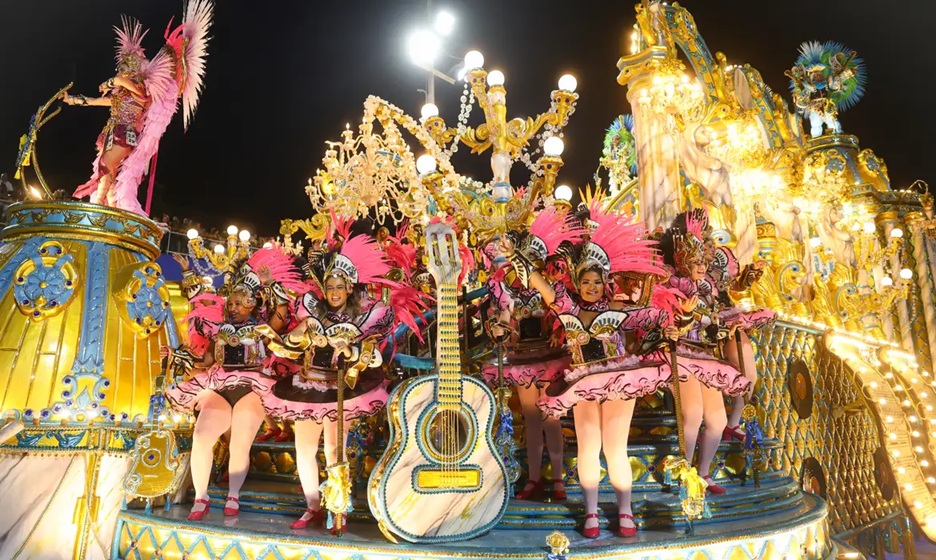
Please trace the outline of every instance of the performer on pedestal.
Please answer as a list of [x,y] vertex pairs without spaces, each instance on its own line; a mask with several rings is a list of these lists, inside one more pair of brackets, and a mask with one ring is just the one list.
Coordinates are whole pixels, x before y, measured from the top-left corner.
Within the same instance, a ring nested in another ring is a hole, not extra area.
[[[553,476],[546,484],[551,484],[552,498],[558,500],[566,499],[563,476],[564,439],[558,416],[544,418],[536,403],[544,394],[546,385],[569,367],[570,357],[561,340],[561,330],[553,330],[557,317],[544,302],[543,296],[534,288],[525,287],[516,274],[505,266],[493,271],[487,283],[493,310],[489,330],[495,340],[506,340],[508,352],[503,358],[503,379],[506,384],[516,387],[525,423],[525,436],[529,476],[523,489],[516,494],[517,499],[534,499],[542,496],[545,487],[541,477],[544,434]],[[537,269],[543,269],[549,257],[554,255],[561,243],[578,243],[586,232],[574,217],[554,207],[547,207],[538,213],[530,226],[529,231],[518,244]],[[484,365],[482,371],[486,381],[492,385],[498,384],[498,362],[496,358]],[[562,280],[550,279],[549,283],[555,291]]]
[[[279,356],[295,360],[292,373],[276,383],[263,399],[264,407],[270,415],[285,421],[294,421],[297,469],[308,509],[291,527],[300,530],[311,524],[321,524],[325,519],[319,486],[318,443],[323,434],[326,460],[330,466],[345,459],[337,457],[338,439],[346,440],[350,422],[376,413],[385,406],[388,396],[379,343],[394,327],[394,310],[367,294],[368,285],[395,286],[384,277],[391,269],[376,241],[368,235],[350,236],[348,231],[339,227],[341,242],[336,242],[309,267],[318,289],[304,295],[297,305],[298,326],[280,340],[271,342],[270,349]],[[344,433],[337,434],[337,383],[345,383],[343,406]]]
[[178,108],[180,96],[184,107],[184,124],[186,129],[195,112],[202,87],[208,38],[207,32],[212,22],[213,6],[210,0],[191,0],[187,7],[183,23],[173,30],[167,29],[165,36],[166,44],[152,60],[147,60],[141,44],[146,33],[139,22],[124,17],[121,28],[115,28],[117,35],[117,74],[99,86],[102,98],[65,95],[64,102],[71,105],[110,107],[110,117],[97,140],[97,156],[93,165],[93,175],[88,182],[78,187],[74,194],[76,198],[90,197],[90,201],[146,215],[137,197],[137,190],[144,174],[158,150],[159,141]]
[[[660,238],[660,248],[671,275],[665,286],[679,297],[676,325],[680,332],[677,349],[685,448],[688,462],[692,463],[703,420],[705,429],[699,450],[698,472],[708,484],[708,491],[717,494],[725,494],[725,489],[715,484],[710,477],[711,465],[727,423],[724,401],[724,395],[736,396],[745,394],[752,382],[722,357],[720,345],[733,333],[732,326],[736,322],[726,323],[717,283],[708,273],[715,259],[726,259],[726,248],[716,247],[710,237],[707,215],[703,209],[678,214],[673,224]],[[672,372],[668,365],[670,361],[665,352],[660,351],[644,359],[662,361],[668,378]]]
[[188,259],[180,256],[176,259],[183,267],[183,288],[195,308],[186,318],[189,325],[189,336],[186,345],[176,349],[162,348],[172,367],[187,371],[186,378],[166,390],[167,401],[178,411],[197,414],[191,454],[191,470],[196,499],[188,519],[197,522],[207,514],[209,507],[208,489],[213,457],[213,448],[218,439],[230,429],[228,476],[228,495],[224,510],[225,517],[239,514],[239,491],[247,475],[250,448],[264,417],[260,396],[269,390],[275,380],[261,373],[265,350],[258,326],[265,325],[275,331],[284,331],[289,321],[288,310],[289,290],[303,291],[298,270],[292,267],[290,258],[276,248],[259,250],[242,265],[226,275],[221,295],[210,293],[201,278],[188,269]]
[[[600,208],[601,200],[595,199],[590,209],[590,220],[597,224],[588,241],[577,246],[569,253],[570,267],[576,293],[569,294],[561,283],[554,288],[535,268],[527,255],[516,251],[509,239],[504,238],[501,249],[522,281],[528,282],[559,315],[566,332],[566,342],[572,355],[572,366],[549,386],[537,405],[549,416],[557,418],[572,410],[578,447],[577,466],[585,500],[586,515],[583,534],[590,538],[598,538],[598,487],[600,479],[600,455],[603,449],[607,461],[609,476],[616,493],[619,516],[618,536],[630,537],[637,533],[631,506],[632,473],[627,452],[627,442],[635,399],[655,391],[665,383],[666,377],[659,367],[643,365],[635,354],[651,349],[664,340],[663,324],[669,319],[666,311],[645,307],[626,307],[611,300],[610,274],[621,272],[662,275],[653,241],[647,240],[644,226],[622,215],[607,214]],[[638,340],[635,333],[638,329],[648,334],[644,340]],[[670,328],[669,335],[675,336],[676,331]]]

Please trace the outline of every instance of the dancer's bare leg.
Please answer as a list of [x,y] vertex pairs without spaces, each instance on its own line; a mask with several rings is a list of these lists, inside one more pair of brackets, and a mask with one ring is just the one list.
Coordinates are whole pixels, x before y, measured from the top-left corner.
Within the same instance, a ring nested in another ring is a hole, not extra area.
[[[323,429],[323,424],[310,420],[295,421],[295,428],[296,465],[307,506],[314,511],[320,509],[321,499],[319,489],[319,466],[317,462],[317,455],[319,444]],[[302,516],[302,520],[307,520],[312,516],[307,512]]]
[[[195,493],[195,500],[209,500],[208,489],[213,462],[213,449],[216,442],[231,426],[232,412],[231,407],[225,399],[216,393],[210,391],[200,395],[197,407],[199,411],[193,433],[193,439],[190,462],[190,467]],[[208,507],[202,503],[197,503],[192,507],[192,512],[200,512]]]
[[[602,443],[601,424],[601,417],[599,405],[593,401],[580,401],[573,407],[573,413],[577,444],[577,462],[579,478],[583,493],[586,514],[598,513],[598,488],[600,480],[600,455]],[[585,523],[586,530],[598,526],[598,520],[594,518],[586,518]]]
[[[615,491],[619,514],[632,514],[631,503],[633,476],[627,450],[630,426],[635,406],[635,399],[607,401],[601,405],[601,426],[602,444],[606,460],[610,480]],[[634,522],[628,519],[620,519],[622,527],[634,527]]]

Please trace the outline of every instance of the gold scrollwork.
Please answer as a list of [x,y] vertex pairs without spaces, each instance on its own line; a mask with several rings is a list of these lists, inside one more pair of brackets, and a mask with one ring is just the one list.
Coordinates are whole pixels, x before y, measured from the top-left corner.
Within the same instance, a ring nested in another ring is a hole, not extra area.
[[74,264],[74,257],[68,253],[60,242],[48,241],[39,247],[36,255],[30,257],[21,263],[14,273],[14,295],[18,309],[33,321],[40,322],[61,313],[73,299],[79,284],[79,275]]
[[159,331],[167,320],[171,319],[170,310],[170,295],[168,287],[163,278],[160,266],[154,262],[144,262],[130,265],[121,270],[117,276],[117,285],[124,286],[114,293],[119,316],[139,338],[147,338]]

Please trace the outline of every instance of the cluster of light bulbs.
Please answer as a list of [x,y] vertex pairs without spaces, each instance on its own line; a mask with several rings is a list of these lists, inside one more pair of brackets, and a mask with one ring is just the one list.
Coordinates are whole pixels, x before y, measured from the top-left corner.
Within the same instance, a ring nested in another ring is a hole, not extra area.
[[[234,242],[234,240],[238,239],[243,243],[247,243],[250,241],[251,235],[248,230],[239,230],[235,225],[230,225],[227,229],[228,238],[230,243]],[[197,229],[192,228],[187,231],[186,235],[189,240],[193,240],[199,238],[199,233]],[[223,254],[225,251],[225,246],[219,243],[213,247],[213,251],[217,254]]]

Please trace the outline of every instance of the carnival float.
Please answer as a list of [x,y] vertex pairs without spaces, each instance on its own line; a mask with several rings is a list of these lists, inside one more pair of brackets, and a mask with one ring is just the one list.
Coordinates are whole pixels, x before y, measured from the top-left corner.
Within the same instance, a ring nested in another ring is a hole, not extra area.
[[[215,247],[192,229],[181,279],[167,279],[157,261],[163,232],[140,201],[140,185],[180,104],[186,127],[197,107],[213,10],[210,0],[191,0],[180,25],[166,29],[166,46],[147,60],[141,24],[126,19],[118,30],[118,71],[93,99],[62,90],[37,110],[19,147],[18,176],[33,174],[49,195],[37,158],[39,130],[66,105],[110,105],[91,179],[74,193],[92,202],[39,200],[10,206],[0,238],[0,489],[6,514],[0,518],[0,558],[446,559],[455,558],[811,559],[882,558],[889,551],[915,559],[914,540],[936,540],[936,329],[933,201],[924,183],[892,187],[884,161],[843,130],[837,115],[860,100],[867,75],[858,54],[835,42],[806,42],[789,72],[790,97],[770,90],[756,69],[710,52],[685,7],[653,0],[638,5],[630,51],[619,58],[615,74],[631,105],[609,125],[595,178],[574,206],[571,188],[557,184],[564,149],[563,132],[579,101],[574,76],[562,76],[540,115],[511,116],[504,73],[485,70],[481,52],[467,53],[461,105],[454,125],[431,103],[415,118],[381,97],[367,97],[359,124],[339,132],[306,189],[312,205],[309,219],[283,219],[280,240],[258,249],[236,227]],[[491,180],[478,181],[456,170],[453,157],[460,149],[490,160]],[[373,236],[354,228],[363,218],[377,225]],[[296,441],[271,437],[292,425]]]

